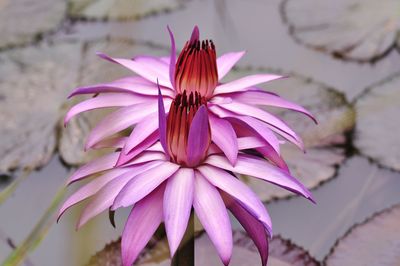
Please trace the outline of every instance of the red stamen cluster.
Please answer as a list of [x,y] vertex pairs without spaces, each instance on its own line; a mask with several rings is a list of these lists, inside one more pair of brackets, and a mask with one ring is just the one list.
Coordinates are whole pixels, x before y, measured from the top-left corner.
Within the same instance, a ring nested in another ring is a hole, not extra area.
[[218,76],[216,60],[216,54],[215,47],[212,41],[207,40],[200,42],[199,40],[191,41],[186,42],[185,46],[180,54],[176,64],[175,79],[175,88],[178,93],[183,93],[185,90],[187,93],[198,92],[202,96],[207,98],[211,97],[218,82]]
[[168,151],[172,161],[180,164],[187,165],[187,144],[190,127],[192,121],[197,111],[201,105],[206,104],[206,99],[197,92],[190,92],[188,97],[185,90],[183,93],[176,96],[170,108],[167,121],[167,141]]

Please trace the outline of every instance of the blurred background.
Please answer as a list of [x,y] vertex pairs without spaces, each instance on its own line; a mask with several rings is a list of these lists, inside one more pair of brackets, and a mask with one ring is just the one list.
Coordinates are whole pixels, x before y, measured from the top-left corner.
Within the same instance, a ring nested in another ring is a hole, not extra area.
[[[63,186],[68,175],[78,166],[100,154],[83,152],[83,144],[88,131],[104,115],[103,111],[90,112],[73,119],[66,129],[61,124],[66,111],[76,100],[66,100],[68,93],[78,85],[88,85],[116,79],[131,74],[124,69],[96,57],[95,52],[101,51],[117,57],[133,57],[140,54],[169,55],[168,24],[174,32],[178,49],[182,48],[194,25],[199,25],[202,38],[213,39],[219,55],[226,52],[246,50],[246,54],[225,81],[251,73],[268,72],[289,75],[289,79],[270,83],[263,87],[305,106],[315,114],[319,122],[317,126],[301,115],[285,112],[279,113],[304,139],[308,153],[304,154],[289,145],[282,150],[294,174],[314,193],[316,206],[274,186],[243,177],[265,202],[273,221],[275,237],[271,244],[269,265],[400,265],[400,139],[400,1],[396,0],[285,0],[9,0],[0,0],[0,261],[5,265],[65,266],[86,265],[94,254],[119,237],[129,210],[116,212],[116,230],[110,225],[107,213],[95,218],[79,231],[74,229],[82,204],[65,214],[59,223],[55,223],[54,214],[64,194]],[[235,236],[234,258],[231,265],[259,265],[258,254],[234,220]],[[196,265],[220,265],[207,236],[201,236],[196,243]],[[159,252],[150,253],[143,265],[168,265],[162,246]],[[118,265],[118,260],[112,264],[102,264],[92,259],[91,265]],[[71,193],[78,186],[72,186],[67,193]]]

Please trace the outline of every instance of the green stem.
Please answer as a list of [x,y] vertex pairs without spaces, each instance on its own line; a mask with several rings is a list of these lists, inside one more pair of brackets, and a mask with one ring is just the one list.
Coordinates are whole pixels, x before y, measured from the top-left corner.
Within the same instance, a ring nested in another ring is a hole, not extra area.
[[194,266],[194,254],[195,256],[194,245],[195,238],[194,235],[194,222],[193,213],[190,218],[186,232],[184,236],[181,244],[173,259],[172,260],[171,266]]
[[29,168],[24,170],[23,170],[22,174],[17,177],[5,188],[1,191],[0,192],[0,205],[4,203],[7,198],[15,191],[19,184],[20,183],[27,178],[32,171],[33,170]]
[[13,266],[20,265],[24,260],[28,253],[34,250],[41,241],[43,240],[51,226],[53,225],[56,219],[56,212],[60,203],[64,197],[65,192],[66,190],[64,186],[57,192],[50,205],[27,238],[25,239],[23,243],[16,248],[3,262],[2,266]]

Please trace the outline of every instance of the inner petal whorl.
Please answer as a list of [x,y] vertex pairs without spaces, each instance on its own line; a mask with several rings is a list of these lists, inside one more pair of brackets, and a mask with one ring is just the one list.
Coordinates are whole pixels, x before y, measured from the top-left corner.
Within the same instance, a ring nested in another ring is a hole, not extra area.
[[186,42],[185,46],[179,56],[176,64],[175,77],[175,88],[178,94],[186,90],[188,94],[192,92],[198,92],[202,97],[210,98],[218,82],[218,76],[216,60],[216,54],[215,47],[212,41],[206,40],[201,42],[198,40],[194,40]]
[[188,96],[185,90],[183,93],[176,96],[170,108],[167,120],[167,148],[172,161],[181,165],[187,166],[188,164],[187,148],[189,132],[192,121],[196,113],[202,104],[206,104],[206,99],[197,92],[191,92]]

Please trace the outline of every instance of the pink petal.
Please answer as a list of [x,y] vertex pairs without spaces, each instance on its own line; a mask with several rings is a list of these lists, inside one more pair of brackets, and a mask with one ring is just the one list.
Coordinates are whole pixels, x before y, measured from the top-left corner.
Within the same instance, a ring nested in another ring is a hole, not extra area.
[[106,184],[117,177],[120,176],[130,170],[129,168],[120,168],[114,169],[109,171],[101,176],[97,177],[82,187],[70,196],[64,203],[60,209],[57,220],[59,220],[63,213],[68,209],[74,205],[92,196],[96,193]]
[[150,56],[137,56],[132,59],[132,60],[138,63],[153,73],[156,73],[158,79],[162,79],[169,80],[169,64],[168,64],[163,61],[158,57]]
[[141,251],[146,245],[162,221],[162,211],[163,201],[162,201],[164,189],[162,187],[157,189],[135,205],[129,216],[122,234],[121,246],[123,266],[131,266],[137,258]]
[[283,78],[283,76],[267,74],[259,74],[257,75],[252,75],[241,78],[227,83],[222,84],[217,86],[214,91],[214,95],[243,91],[246,91],[249,87],[262,83],[268,82],[274,80]]
[[237,137],[235,132],[231,124],[227,120],[221,119],[213,115],[210,115],[209,119],[211,130],[211,134],[212,140],[224,153],[227,157],[233,166],[236,162],[238,152],[238,148]]
[[144,173],[138,175],[124,186],[123,188],[115,199],[112,209],[114,210],[121,207],[126,207],[134,204],[139,201],[147,195],[172,175],[179,169],[179,165],[172,163],[168,162],[164,162]]
[[181,168],[167,181],[167,183],[164,195],[164,216],[165,226],[169,244],[171,257],[173,257],[181,241],[187,227],[191,211],[193,201],[194,181],[194,171],[189,168]]
[[218,79],[221,80],[232,68],[241,58],[245,53],[245,51],[240,51],[242,52],[233,52],[224,54],[221,56],[217,58],[217,59]]
[[150,97],[129,93],[110,93],[106,94],[102,94],[97,96],[81,102],[75,105],[70,109],[65,117],[64,121],[64,125],[67,124],[70,119],[76,115],[83,112],[100,108],[114,107],[118,107],[127,106],[144,102],[155,101],[155,99]]
[[147,151],[151,151],[164,152],[163,148],[160,142],[159,141],[155,143],[147,149],[145,150]]
[[209,123],[207,111],[206,106],[205,108],[203,104],[198,110],[195,115],[192,121],[189,132],[188,136],[187,153],[189,164],[197,164],[203,157],[205,155],[210,142],[209,137]]
[[266,229],[272,234],[272,223],[269,215],[266,209],[255,193],[238,179],[225,171],[215,167],[211,166],[200,166],[198,170],[211,184],[226,192],[240,202],[243,207],[261,222],[262,222]]
[[190,42],[191,43],[193,43],[199,40],[200,36],[199,29],[197,25],[195,26],[194,27],[191,35]]
[[[136,77],[126,77],[112,82],[83,87],[79,87],[74,90],[69,96],[70,97],[77,95],[84,94],[111,93],[131,93],[140,95],[145,96],[157,96],[157,85],[147,80],[140,77],[134,76]],[[174,97],[174,93],[171,89],[164,87],[161,88],[164,96],[170,97]]]
[[91,132],[87,140],[85,147],[87,149],[93,146],[101,140],[121,131],[139,122],[147,116],[157,111],[157,103],[145,103],[133,105],[134,106],[123,107],[112,113],[103,118]]
[[300,112],[310,117],[312,120],[316,122],[315,117],[307,110],[301,106],[297,104],[284,99],[276,95],[267,92],[259,91],[247,91],[245,92],[237,93],[230,95],[233,99],[241,102],[249,104],[264,105],[278,107],[285,108],[299,112]]
[[166,159],[165,154],[161,152],[151,151],[145,151],[143,152],[125,165],[123,166],[130,166],[140,164],[146,162],[161,160],[159,161],[165,161]]
[[92,161],[82,166],[75,171],[72,176],[68,177],[67,184],[70,184],[90,175],[113,168],[113,167],[117,161],[119,154],[117,153],[112,153],[103,156]]
[[[137,124],[132,131],[122,151],[124,154],[128,154],[128,153],[152,134],[158,129],[158,123],[157,119],[158,117],[158,113],[152,113],[144,118],[138,123]],[[155,142],[151,143],[152,144]]]
[[232,253],[232,236],[230,220],[223,201],[217,189],[206,180],[197,170],[195,173],[195,185],[193,202],[193,206],[200,221],[217,250],[218,253],[222,261],[225,265],[228,265],[230,261]]
[[227,113],[233,116],[225,118],[230,121],[238,135],[242,134],[245,136],[255,136],[260,137],[272,146],[275,151],[280,155],[280,143],[278,139],[271,129],[263,122],[257,119],[247,116],[239,116]]
[[273,163],[280,168],[290,174],[290,171],[286,163],[282,157],[281,157],[267,142],[265,146],[256,148],[256,152],[257,151],[272,162]]
[[85,207],[81,215],[77,225],[78,230],[80,228],[87,222],[92,218],[107,209],[111,207],[115,198],[124,186],[132,179],[144,172],[149,171],[154,168],[161,164],[159,162],[152,162],[143,165],[132,167],[129,171],[122,175],[112,180],[100,189],[100,190]]
[[149,67],[148,62],[144,63],[145,62],[138,62],[134,60],[127,59],[121,58],[113,58],[108,56],[108,55],[101,53],[97,53],[97,55],[104,59],[109,61],[115,63],[119,64],[127,68],[141,76],[146,79],[154,83],[157,83],[157,78],[161,85],[167,87],[172,88],[172,85],[169,79],[164,77],[169,74],[162,72],[162,69],[158,70],[153,68],[154,67]]
[[290,175],[285,171],[282,170],[277,167],[272,165],[265,160],[258,157],[249,155],[239,154],[237,162],[235,166],[232,166],[226,158],[220,155],[213,155],[209,156],[205,162],[207,164],[213,165],[213,166],[225,169],[229,171],[241,174],[252,176],[266,181],[277,185],[295,193],[302,195],[307,198],[313,201],[312,196],[310,191],[306,188],[296,179]]
[[167,142],[167,119],[166,117],[164,104],[162,96],[160,89],[159,88],[158,103],[158,119],[159,129],[160,141],[163,148],[165,152],[168,156],[169,157],[168,153]]
[[175,87],[175,73],[176,55],[176,49],[174,36],[168,25],[167,29],[169,33],[170,37],[171,45],[170,57],[169,62],[169,76],[172,86],[173,90]]
[[255,244],[259,251],[262,263],[263,266],[267,266],[268,256],[268,236],[263,225],[244,208],[232,197],[226,193],[222,192],[221,194],[227,207],[237,219],[246,231]]
[[[289,140],[293,142],[301,148],[305,148],[299,136],[284,122],[275,116],[267,112],[256,107],[236,102],[233,102],[228,104],[220,105],[218,106],[229,111],[236,114],[253,117],[258,119],[268,124],[268,127],[272,130],[278,133]],[[214,109],[211,110],[214,112]]]
[[152,133],[145,139],[135,147],[128,153],[126,154],[123,152],[121,152],[115,167],[118,167],[130,162],[131,160],[137,156],[150,147],[158,140],[159,136],[159,134],[157,130]]

